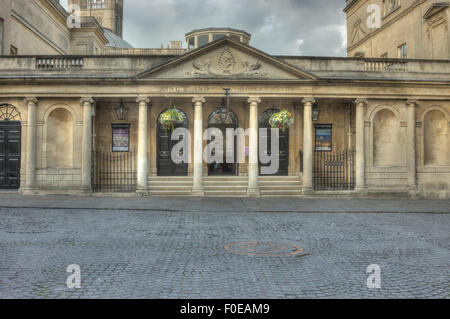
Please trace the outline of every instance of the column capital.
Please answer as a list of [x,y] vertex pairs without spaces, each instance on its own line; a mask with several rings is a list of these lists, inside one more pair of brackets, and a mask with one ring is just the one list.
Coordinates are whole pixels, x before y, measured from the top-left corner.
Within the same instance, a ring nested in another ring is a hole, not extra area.
[[302,100],[302,102],[304,105],[309,103],[311,104],[315,104],[316,102],[315,98],[313,97],[304,97]]
[[355,98],[354,104],[356,104],[358,106],[367,106],[368,102],[369,101],[365,98],[357,98],[356,100]]
[[80,100],[81,105],[85,105],[83,104],[88,103],[92,105],[94,103],[94,99],[91,97],[82,97]]
[[38,103],[38,99],[34,96],[28,96],[24,98],[24,101],[27,106],[30,103],[36,104]]
[[136,98],[136,102],[138,103],[145,102],[147,104],[151,103],[150,102],[150,100],[148,96],[139,96]]
[[192,102],[196,104],[196,103],[200,103],[204,104],[206,101],[206,99],[202,96],[194,96],[192,100]]
[[406,102],[407,105],[413,107],[418,107],[420,103],[417,99],[408,99]]
[[252,97],[249,97],[247,101],[248,101],[249,104],[256,103],[258,104],[261,103],[261,99],[260,98],[255,96],[250,96]]

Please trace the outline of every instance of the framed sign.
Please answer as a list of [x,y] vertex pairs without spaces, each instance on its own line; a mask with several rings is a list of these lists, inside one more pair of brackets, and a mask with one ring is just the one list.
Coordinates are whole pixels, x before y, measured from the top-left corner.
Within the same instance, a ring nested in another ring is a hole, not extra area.
[[315,150],[318,151],[332,151],[332,125],[325,125],[321,124],[319,125],[315,125]]
[[129,150],[130,138],[130,124],[112,124],[112,151],[115,152],[128,152]]

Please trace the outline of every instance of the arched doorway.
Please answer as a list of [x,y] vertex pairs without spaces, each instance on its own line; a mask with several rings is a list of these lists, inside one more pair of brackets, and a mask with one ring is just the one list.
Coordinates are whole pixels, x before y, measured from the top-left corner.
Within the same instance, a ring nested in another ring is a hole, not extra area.
[[[157,119],[157,172],[158,176],[188,176],[188,163],[183,163],[177,164],[172,161],[171,154],[173,147],[181,141],[179,140],[171,140],[172,131],[171,129],[167,129],[160,124],[160,117],[167,109],[160,113]],[[183,123],[177,124],[174,125],[174,129],[179,128],[189,128],[189,122],[186,114],[182,110],[176,109],[182,115],[183,119]]]
[[0,104],[0,189],[18,189],[20,185],[21,147],[21,119],[20,114],[14,106],[9,104]]
[[[285,131],[279,130],[279,169],[277,173],[272,175],[283,176],[288,176],[289,158],[289,127]],[[267,130],[262,130],[260,134],[263,141],[267,141],[267,152],[270,157],[271,153],[271,126],[269,122],[270,119],[273,114],[280,112],[280,110],[272,108],[265,111],[260,115],[259,120],[259,127]],[[260,171],[261,176],[261,167],[268,166],[271,164],[263,164],[259,161]]]
[[223,141],[223,159],[222,163],[217,163],[215,162],[208,165],[208,175],[238,175],[238,165],[236,160],[236,156],[237,138],[235,137],[234,145],[235,151],[235,157],[233,163],[226,163],[226,149],[227,141],[226,130],[229,128],[235,129],[238,128],[238,119],[235,113],[226,107],[220,107],[211,113],[208,119],[208,128],[216,128],[222,131]]

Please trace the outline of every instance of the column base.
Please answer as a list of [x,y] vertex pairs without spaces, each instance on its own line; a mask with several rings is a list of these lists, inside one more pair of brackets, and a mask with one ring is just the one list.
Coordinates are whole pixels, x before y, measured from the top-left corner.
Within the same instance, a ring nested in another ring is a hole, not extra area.
[[88,187],[84,187],[81,189],[81,193],[84,194],[91,194],[93,193],[93,189]]
[[194,190],[194,188],[191,193],[191,196],[198,197],[204,197],[205,195],[205,193],[203,189],[198,189]]
[[302,195],[313,195],[315,193],[313,188],[311,187],[303,187],[302,193],[304,194]]
[[141,197],[149,195],[149,189],[147,188],[138,188],[136,191],[136,195],[139,196],[143,196]]
[[257,198],[261,197],[260,189],[258,188],[252,188],[254,189],[249,188],[247,192],[247,196],[250,197]]
[[21,190],[21,194],[24,195],[36,195],[38,194],[38,190],[35,188],[25,188]]
[[368,191],[366,187],[355,187],[355,192],[356,192],[358,196],[364,196],[368,195],[369,192]]
[[421,197],[421,196],[416,186],[412,186],[408,187],[408,194],[411,199],[420,199]]

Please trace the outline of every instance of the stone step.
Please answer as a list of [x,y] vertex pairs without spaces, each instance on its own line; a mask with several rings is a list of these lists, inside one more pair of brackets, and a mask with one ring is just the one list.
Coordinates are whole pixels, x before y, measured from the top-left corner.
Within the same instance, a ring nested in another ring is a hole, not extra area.
[[188,176],[184,177],[184,176],[179,177],[159,176],[152,176],[147,178],[148,181],[192,181],[192,176]]
[[192,187],[193,183],[192,181],[185,181],[187,182],[179,181],[152,181],[148,183],[149,187],[160,186],[171,186],[178,187],[182,186],[187,187]]
[[301,191],[301,186],[277,186],[279,187],[273,186],[261,186],[260,184],[260,190],[263,191],[283,191],[281,190],[290,191]]
[[259,180],[262,181],[288,181],[286,180],[293,181],[300,181],[299,177],[297,176],[259,176]]
[[152,185],[154,186],[150,186],[149,189],[150,191],[155,190],[165,190],[169,191],[172,190],[176,191],[180,190],[189,191],[192,189],[192,186],[182,186],[164,185]]
[[262,186],[268,186],[266,185],[272,186],[276,186],[280,185],[281,186],[285,185],[294,186],[300,185],[301,187],[301,183],[298,181],[259,181],[259,185]]
[[243,189],[247,190],[247,185],[215,185],[209,186],[203,185],[203,188],[206,190],[224,190],[231,189],[229,190]]

